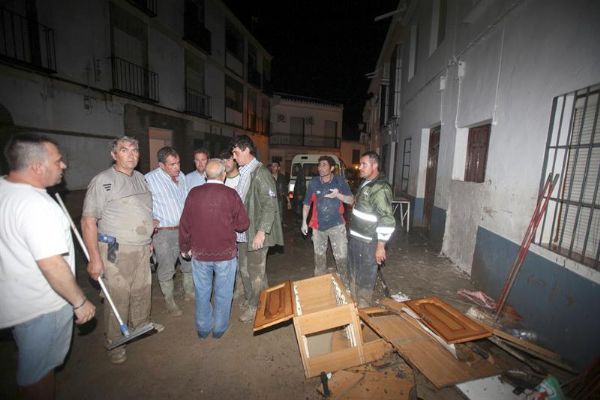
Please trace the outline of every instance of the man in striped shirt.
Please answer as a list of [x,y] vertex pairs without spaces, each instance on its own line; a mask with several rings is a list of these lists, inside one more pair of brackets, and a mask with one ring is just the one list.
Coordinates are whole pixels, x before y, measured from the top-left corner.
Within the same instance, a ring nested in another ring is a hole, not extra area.
[[183,313],[174,300],[174,284],[175,264],[179,258],[180,262],[185,300],[192,300],[194,296],[194,289],[191,262],[179,257],[179,245],[178,241],[179,223],[188,191],[185,175],[180,171],[180,157],[174,148],[167,146],[160,149],[157,153],[159,167],[145,175],[150,190],[152,194],[153,212],[153,218],[155,229],[153,237],[153,244],[158,264],[157,271],[157,276],[161,290],[165,299],[168,312],[174,316],[179,316]]

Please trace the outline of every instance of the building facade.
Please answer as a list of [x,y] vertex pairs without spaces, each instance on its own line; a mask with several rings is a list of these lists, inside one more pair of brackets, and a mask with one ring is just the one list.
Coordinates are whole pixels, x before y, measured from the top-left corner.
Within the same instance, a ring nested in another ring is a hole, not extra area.
[[600,85],[599,2],[580,0],[571,2],[534,0],[490,1],[427,0],[401,2],[392,22],[372,78],[363,115],[364,132],[372,148],[381,151],[386,171],[391,171],[395,194],[411,197],[415,225],[428,228],[432,242],[470,276],[477,287],[497,299],[528,227],[548,175],[559,174],[559,181],[548,202],[548,210],[507,300],[523,318],[521,325],[538,333],[540,343],[562,353],[564,357],[582,368],[600,354],[600,318],[596,317],[600,306],[600,128],[598,118]]
[[271,107],[271,129],[269,141],[270,147],[270,160],[280,162],[284,171],[288,174],[293,157],[297,154],[334,154],[340,157],[340,151],[342,140],[343,105],[321,99],[281,93],[275,93],[272,98]]
[[63,0],[50,2],[33,0],[19,1],[1,1],[0,15],[4,22],[0,28],[0,130],[2,141],[13,131],[34,130],[52,137],[61,145],[69,165],[65,180],[67,189],[72,192],[83,191],[92,177],[111,163],[107,146],[114,137],[128,135],[137,138],[140,144],[140,171],[145,172],[156,166],[156,150],[165,145],[172,145],[180,152],[183,171],[193,170],[192,153],[195,148],[206,148],[214,155],[225,148],[234,135],[250,134],[258,145],[259,158],[267,159],[271,57],[220,0],[92,0],[83,2]]

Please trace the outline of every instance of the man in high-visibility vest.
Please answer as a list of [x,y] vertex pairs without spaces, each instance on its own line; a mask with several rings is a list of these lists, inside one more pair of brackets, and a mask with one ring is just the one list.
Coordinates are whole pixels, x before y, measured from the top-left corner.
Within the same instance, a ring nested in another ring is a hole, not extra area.
[[379,170],[379,156],[376,152],[368,151],[361,156],[359,169],[360,177],[364,179],[356,193],[350,226],[349,255],[349,270],[352,294],[359,307],[370,306],[373,289],[375,285],[378,265],[385,261],[386,257],[385,245],[394,231],[395,227],[392,204],[392,189],[385,177]]

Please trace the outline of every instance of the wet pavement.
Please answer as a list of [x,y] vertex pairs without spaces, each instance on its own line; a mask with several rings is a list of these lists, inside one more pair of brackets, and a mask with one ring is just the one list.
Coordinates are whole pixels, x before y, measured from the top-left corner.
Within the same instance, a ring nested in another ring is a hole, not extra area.
[[[56,374],[58,399],[128,399],[142,395],[148,399],[320,399],[315,389],[319,384],[319,378],[305,379],[292,323],[288,322],[258,334],[253,334],[251,325],[240,323],[237,319],[239,312],[238,303],[234,302],[230,328],[221,339],[198,339],[194,326],[194,302],[184,302],[181,292],[177,300],[185,313],[182,317],[169,316],[153,274],[152,305],[152,318],[166,327],[164,332],[141,338],[127,346],[128,361],[121,365],[110,365],[103,347],[103,323],[101,318],[81,329],[76,327],[71,351],[64,366]],[[437,296],[463,311],[471,305],[462,300],[455,292],[462,288],[473,289],[467,276],[449,261],[431,248],[423,231],[414,228],[409,234],[398,228],[388,246],[388,257],[383,273],[392,294],[400,292],[412,298]],[[311,277],[314,271],[312,241],[300,234],[300,225],[289,212],[284,225],[286,244],[284,248],[271,250],[267,263],[267,272],[270,286],[286,280],[298,280]],[[7,330],[0,334],[0,399],[15,399],[16,387],[15,382],[16,348]],[[83,261],[79,256],[78,281],[88,296],[97,306],[97,315],[102,315],[102,306],[97,291],[88,280]],[[433,391],[421,375],[417,377],[424,389],[419,395],[424,398],[454,399],[459,397],[455,390]],[[334,261],[328,249],[328,267],[334,268]],[[381,284],[377,286],[375,298],[382,297]],[[180,274],[176,275],[176,288],[181,287]]]

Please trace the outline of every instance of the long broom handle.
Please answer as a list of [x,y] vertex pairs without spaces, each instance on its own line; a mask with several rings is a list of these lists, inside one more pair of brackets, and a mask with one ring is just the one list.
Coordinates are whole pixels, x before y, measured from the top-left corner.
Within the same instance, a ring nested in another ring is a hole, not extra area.
[[517,256],[512,265],[499,296],[496,309],[501,310],[504,305],[504,303],[513,279],[517,272],[518,264],[523,261],[523,259],[526,253],[525,248],[530,239],[532,228],[538,215],[544,199],[544,197],[548,189],[552,182],[552,174],[549,174],[542,191],[539,193],[534,212],[528,227],[521,243]]
[[525,238],[511,271],[503,289],[502,293],[496,306],[495,322],[497,321],[504,307],[510,291],[518,273],[527,255],[530,245],[534,238],[538,226],[546,211],[550,198],[559,178],[559,174],[555,174],[554,179],[551,180],[551,173],[548,178],[549,184],[544,186],[544,191],[540,199],[543,201],[537,205],[530,224],[531,231],[528,227],[527,237]]
[[[58,192],[54,194],[63,212],[68,219],[70,223],[71,228],[75,235],[88,262],[89,262],[90,258],[89,253],[80,234],[63,202],[61,197]],[[101,276],[99,276],[98,281],[104,294],[110,305],[119,323],[120,329],[123,335],[127,337],[130,335],[129,329],[127,327],[123,322],[119,313],[105,285]]]

